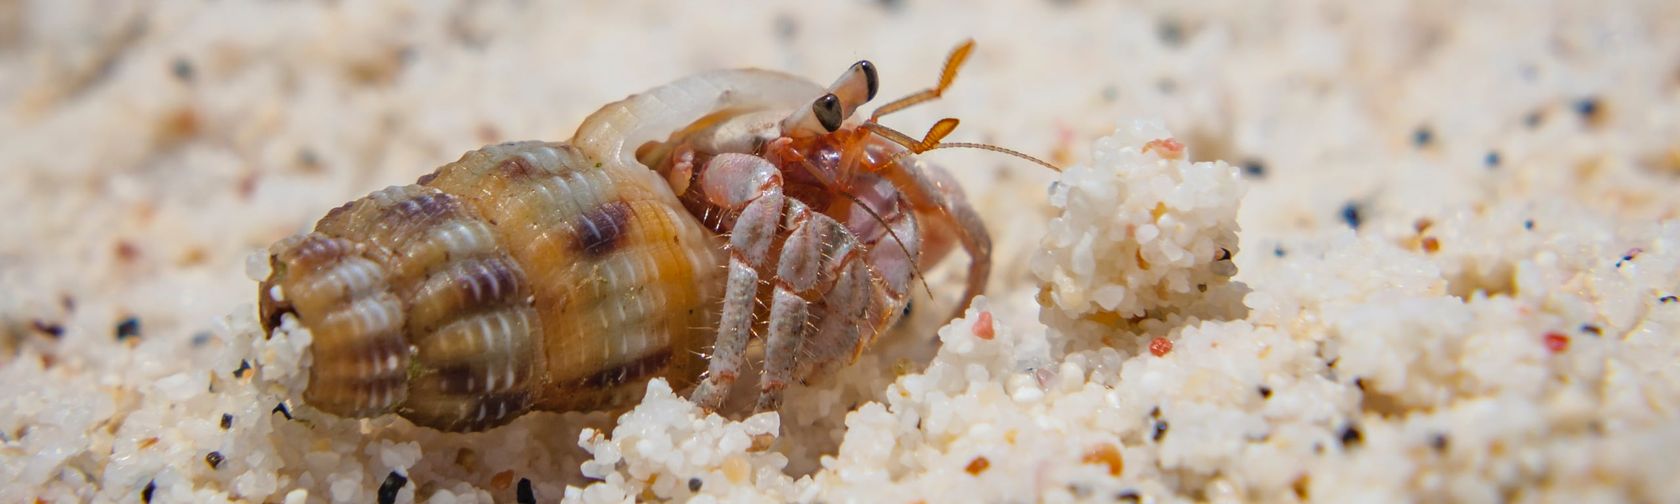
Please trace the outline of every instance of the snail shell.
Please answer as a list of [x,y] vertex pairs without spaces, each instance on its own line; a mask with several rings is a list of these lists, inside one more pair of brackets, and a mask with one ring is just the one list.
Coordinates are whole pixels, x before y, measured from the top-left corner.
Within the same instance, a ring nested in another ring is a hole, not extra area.
[[725,276],[723,241],[688,213],[660,176],[636,160],[636,149],[701,124],[714,112],[794,107],[819,94],[822,88],[801,78],[763,70],[727,70],[698,74],[606,106],[585,120],[570,143],[521,142],[493,145],[474,151],[409,185],[387,188],[330,211],[311,232],[282,240],[269,248],[272,274],[259,285],[259,306],[266,330],[273,331],[288,312],[313,333],[312,364],[303,400],[321,411],[341,416],[368,417],[394,412],[420,425],[448,431],[474,431],[501,425],[532,409],[559,411],[618,409],[639,397],[648,378],[664,375],[678,390],[694,384],[706,365],[702,355],[715,337]]
[[711,339],[720,287],[719,246],[650,174],[596,162],[566,144],[526,142],[491,146],[468,154],[412,185],[387,188],[329,212],[312,232],[282,241],[271,248],[273,272],[260,288],[281,287],[284,301],[264,294],[260,310],[271,331],[282,313],[292,312],[313,334],[313,361],[304,400],[318,409],[341,416],[363,417],[395,412],[420,425],[446,430],[478,430],[505,423],[528,409],[571,410],[612,408],[637,395],[640,378],[664,374],[680,384],[693,379],[705,364],[695,350]]

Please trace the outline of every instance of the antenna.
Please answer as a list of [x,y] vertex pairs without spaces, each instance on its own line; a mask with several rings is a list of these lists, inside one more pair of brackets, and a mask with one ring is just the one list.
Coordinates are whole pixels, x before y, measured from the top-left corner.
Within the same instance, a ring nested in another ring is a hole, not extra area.
[[974,46],[973,39],[968,39],[959,44],[949,55],[942,69],[938,83],[935,87],[923,90],[885,104],[876,109],[870,118],[859,127],[906,148],[908,152],[903,152],[891,157],[890,161],[897,162],[904,157],[937,149],[956,148],[968,148],[996,152],[1020,158],[1059,172],[1061,168],[1040,159],[1012,149],[980,143],[966,142],[941,143],[942,139],[954,131],[960,122],[954,118],[945,118],[936,122],[920,140],[878,123],[881,117],[913,106],[940,98],[944,92],[952,83]]

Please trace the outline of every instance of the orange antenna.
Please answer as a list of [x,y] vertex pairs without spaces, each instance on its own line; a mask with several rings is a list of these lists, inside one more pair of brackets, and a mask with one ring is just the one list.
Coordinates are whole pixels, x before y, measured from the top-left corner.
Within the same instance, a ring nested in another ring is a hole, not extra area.
[[974,47],[973,39],[969,39],[958,45],[949,55],[943,68],[937,85],[888,103],[876,109],[868,121],[864,122],[860,127],[904,147],[908,150],[893,156],[889,161],[896,162],[904,157],[937,149],[954,148],[969,148],[1002,153],[1020,158],[1059,172],[1059,167],[1037,158],[1015,150],[981,143],[963,142],[943,143],[939,141],[954,131],[960,122],[954,118],[947,118],[937,121],[920,140],[880,124],[877,120],[883,116],[912,106],[939,98],[955,79],[957,73]]
[[950,53],[942,70],[940,78],[936,87],[924,90],[901,98],[878,107],[873,113],[868,122],[877,122],[880,117],[918,104],[939,98],[954,80],[958,71],[965,61],[974,46],[973,40],[969,39],[961,43]]
[[860,125],[860,127],[906,148],[906,151],[896,154],[889,158],[889,162],[897,162],[905,157],[926,152],[931,150],[953,148],[968,148],[996,152],[1020,158],[1045,167],[1053,171],[1060,172],[1061,168],[1030,155],[1007,148],[982,143],[964,142],[938,142],[956,128],[958,120],[954,118],[945,118],[935,123],[923,138],[919,140],[880,124],[871,122]]

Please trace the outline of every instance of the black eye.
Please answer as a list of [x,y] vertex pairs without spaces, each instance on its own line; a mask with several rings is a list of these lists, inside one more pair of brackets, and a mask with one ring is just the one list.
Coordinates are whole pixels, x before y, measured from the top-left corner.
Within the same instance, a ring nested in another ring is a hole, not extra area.
[[876,70],[872,63],[866,60],[857,62],[857,66],[865,73],[867,85],[867,100],[873,100],[877,93],[878,89],[878,78]]
[[840,128],[843,117],[839,99],[833,94],[825,94],[814,102],[812,106],[813,113],[823,128],[828,132],[834,132]]

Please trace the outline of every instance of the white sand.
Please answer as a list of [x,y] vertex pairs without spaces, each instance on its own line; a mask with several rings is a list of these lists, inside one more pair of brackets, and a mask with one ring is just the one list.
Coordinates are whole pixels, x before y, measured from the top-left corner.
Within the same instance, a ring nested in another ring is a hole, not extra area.
[[[373,501],[388,479],[397,501],[514,501],[524,479],[539,500],[652,498],[787,501],[1328,501],[1680,501],[1680,267],[1680,3],[1659,2],[1253,4],[1248,1],[1120,7],[1103,2],[818,3],[712,6],[618,2],[611,5],[177,2],[0,2],[0,363],[0,501]],[[888,123],[914,132],[947,114],[964,119],[952,140],[982,140],[1052,157],[1071,167],[1060,177],[1002,156],[954,151],[927,156],[956,173],[988,222],[1000,254],[986,301],[995,337],[978,337],[979,309],[952,323],[940,319],[960,290],[960,259],[928,274],[935,299],[920,299],[899,331],[835,377],[791,390],[784,413],[734,421],[700,415],[656,381],[642,407],[616,420],[601,414],[533,414],[486,434],[442,434],[395,419],[331,419],[296,401],[307,332],[287,330],[264,342],[255,324],[248,254],[309,225],[329,208],[387,185],[406,182],[480,144],[511,139],[561,139],[600,104],[701,69],[747,65],[779,69],[825,82],[859,57],[877,62],[887,97],[930,85],[947,48],[968,36],[981,45],[945,100],[893,116]],[[1188,161],[1164,160],[1141,146],[1172,134],[1188,148]],[[132,316],[138,329],[119,341],[117,326]],[[781,430],[767,451],[753,445]]]

